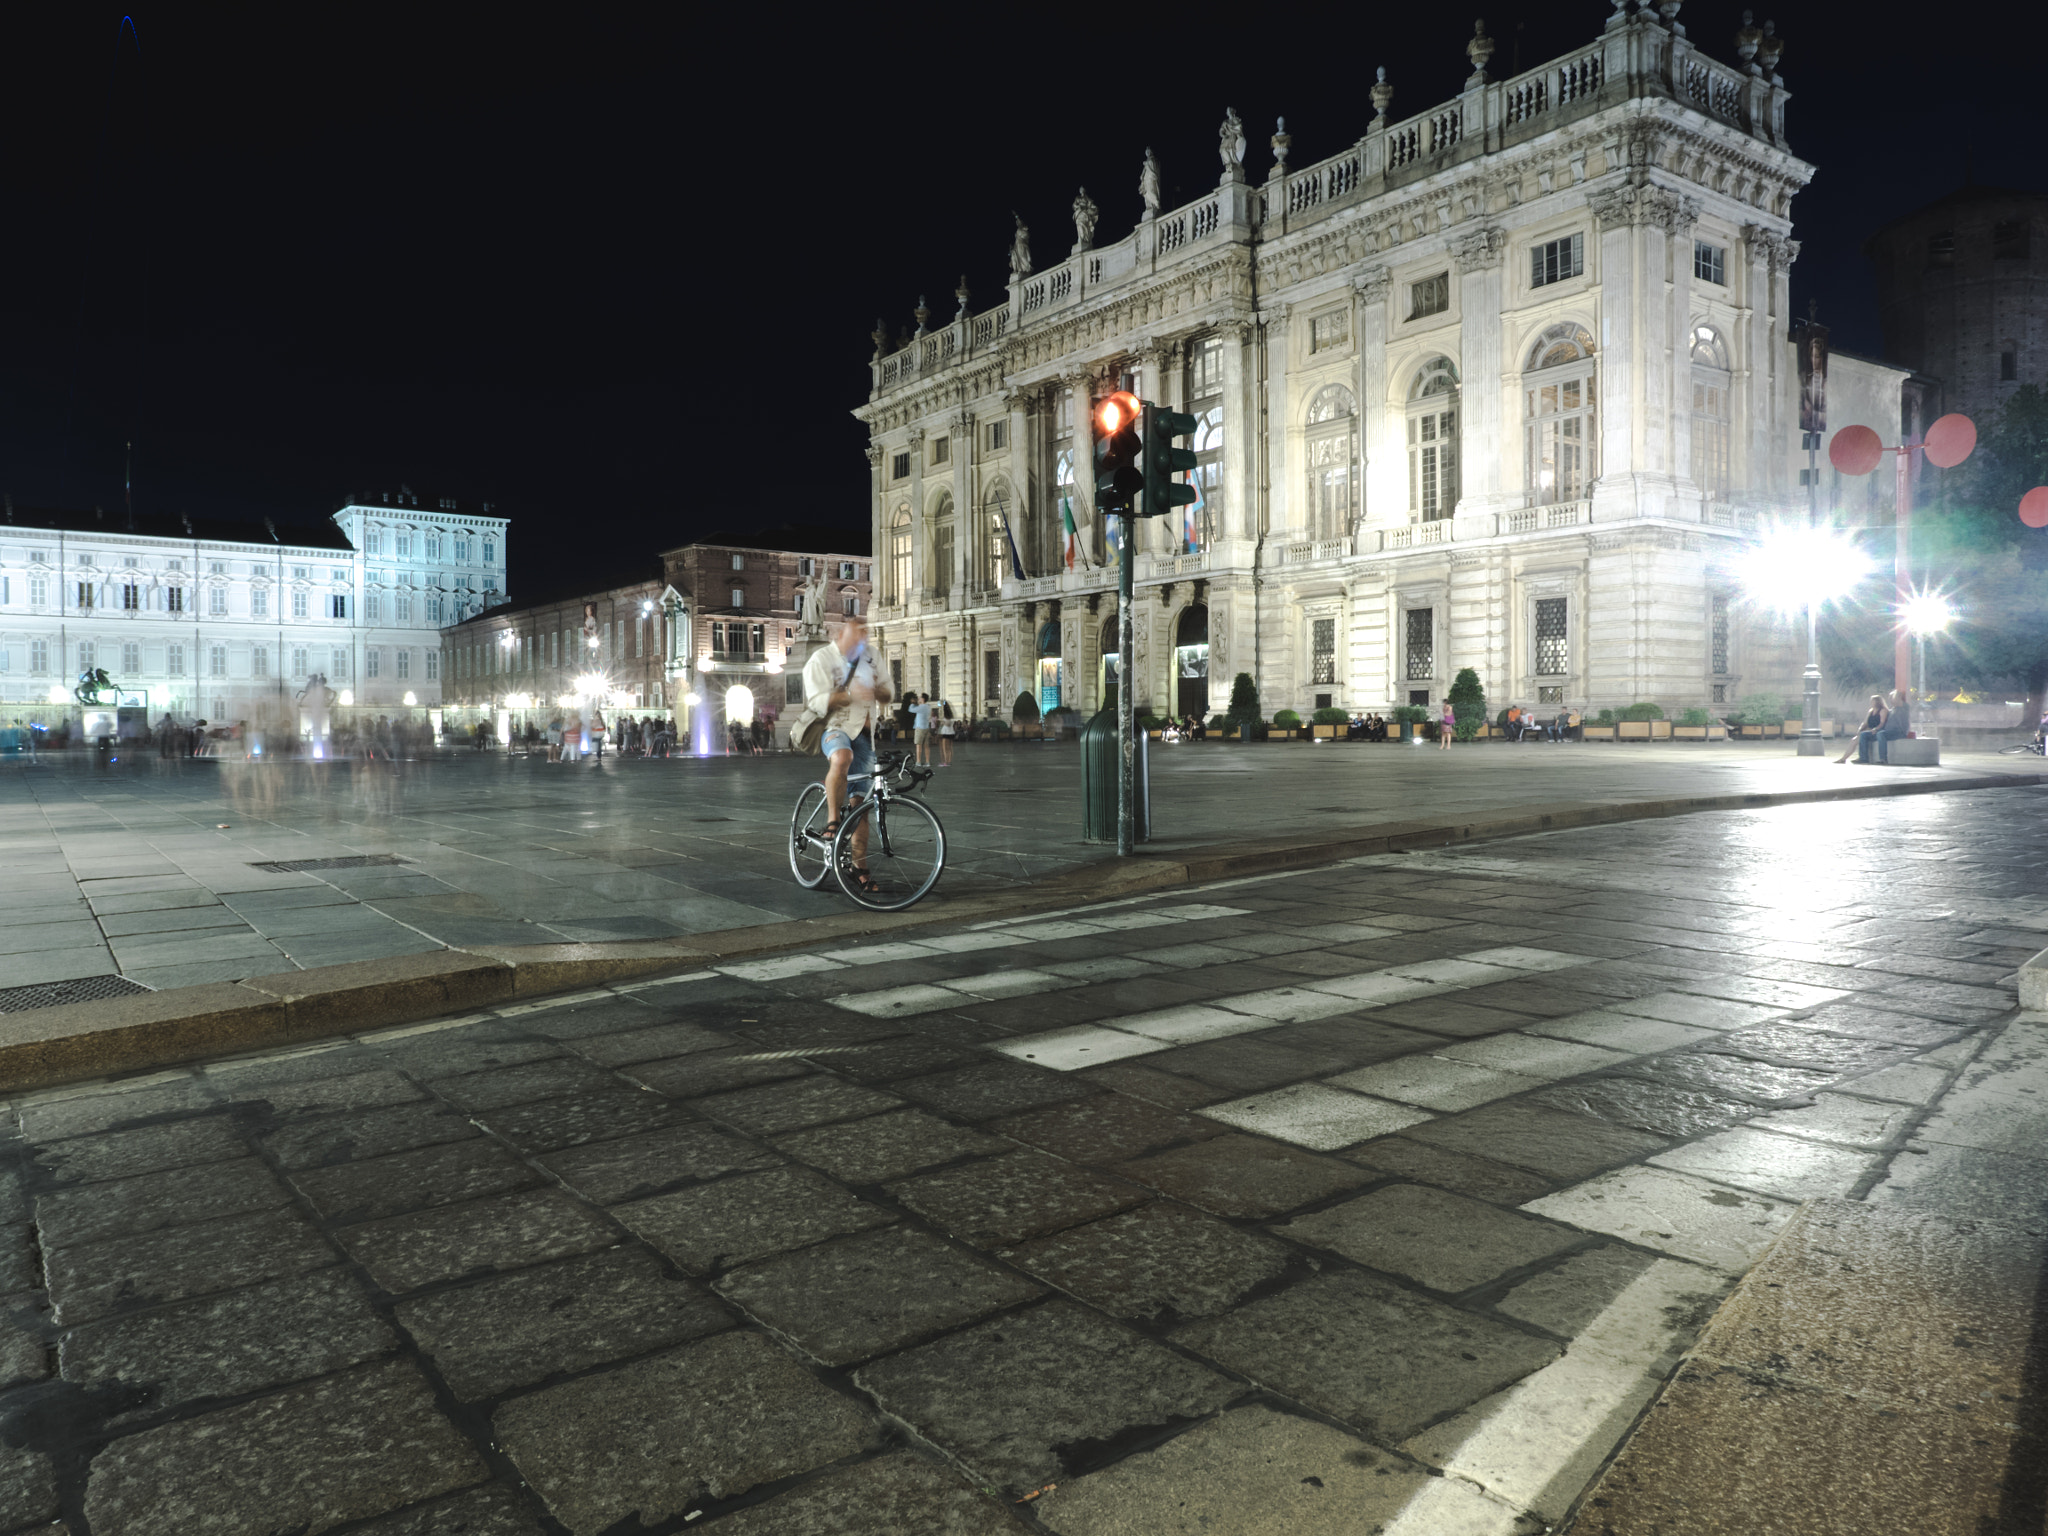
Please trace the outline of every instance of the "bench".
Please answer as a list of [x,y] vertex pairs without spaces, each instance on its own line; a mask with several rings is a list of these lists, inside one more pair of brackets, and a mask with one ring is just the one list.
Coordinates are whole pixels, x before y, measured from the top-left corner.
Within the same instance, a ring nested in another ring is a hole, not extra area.
[[1888,744],[1887,761],[1891,766],[1940,766],[1939,738],[1925,736],[1909,736],[1894,739]]

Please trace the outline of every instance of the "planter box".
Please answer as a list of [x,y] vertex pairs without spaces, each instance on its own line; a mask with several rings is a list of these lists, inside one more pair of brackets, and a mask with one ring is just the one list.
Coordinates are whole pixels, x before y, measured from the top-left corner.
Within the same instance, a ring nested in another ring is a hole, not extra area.
[[1587,741],[1600,740],[1615,740],[1617,727],[1613,726],[1589,725],[1582,726],[1582,739]]
[[1670,734],[1677,739],[1703,740],[1707,739],[1709,727],[1705,726],[1696,726],[1676,725],[1671,728]]
[[1340,731],[1345,728],[1332,724],[1317,724],[1312,727],[1313,736],[1322,739],[1333,739],[1337,737]]
[[1785,733],[1782,724],[1767,724],[1761,728],[1764,737],[1780,737]]
[[1727,740],[1728,735],[1728,728],[1724,725],[1709,725],[1706,729],[1708,740],[1713,741]]
[[1673,732],[1673,724],[1668,720],[1654,720],[1649,722],[1651,739],[1656,740],[1671,739]]
[[1760,738],[1766,734],[1767,728],[1760,725],[1743,724],[1733,728],[1737,735],[1743,738]]
[[1151,729],[1145,733],[1151,740],[1160,740],[1162,737],[1162,731],[1157,729]]
[[1620,721],[1615,728],[1619,740],[1646,740],[1651,738],[1651,721]]
[[1302,734],[1299,730],[1292,728],[1275,728],[1268,729],[1268,740],[1293,740]]

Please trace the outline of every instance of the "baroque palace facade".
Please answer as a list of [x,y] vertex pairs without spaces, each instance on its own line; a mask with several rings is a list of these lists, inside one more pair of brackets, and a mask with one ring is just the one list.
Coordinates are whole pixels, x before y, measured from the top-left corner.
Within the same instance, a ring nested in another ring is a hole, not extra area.
[[[1155,711],[1220,711],[1234,673],[1251,672],[1270,711],[1439,702],[1460,667],[1476,667],[1494,703],[1689,707],[1795,687],[1803,650],[1788,625],[1745,612],[1719,566],[1763,518],[1806,507],[1788,300],[1790,202],[1813,172],[1786,147],[1777,39],[1745,27],[1735,67],[1706,58],[1676,25],[1622,1],[1587,49],[1504,81],[1487,76],[1490,39],[1471,40],[1472,73],[1457,99],[1397,120],[1383,70],[1365,138],[1326,160],[1295,167],[1283,126],[1265,182],[1250,181],[1234,112],[1219,131],[1220,184],[1187,207],[1160,209],[1158,166],[1147,150],[1137,228],[1115,244],[1095,245],[1096,205],[1077,198],[1072,253],[1035,268],[1020,220],[1006,303],[989,310],[933,325],[921,302],[918,331],[897,351],[878,329],[869,403],[854,413],[869,425],[878,642],[911,680],[980,714],[1008,713],[1016,697],[1092,711],[1115,665],[1116,549],[1092,508],[1091,402],[1129,380],[1139,395],[1197,416],[1199,507],[1139,524],[1135,544],[1137,702]],[[1068,561],[1063,506],[1079,534]]]

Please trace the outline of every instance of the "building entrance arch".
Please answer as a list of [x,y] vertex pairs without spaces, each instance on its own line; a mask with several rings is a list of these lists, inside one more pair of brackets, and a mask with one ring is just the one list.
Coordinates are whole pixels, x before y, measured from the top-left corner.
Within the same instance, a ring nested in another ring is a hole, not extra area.
[[1206,605],[1194,604],[1183,610],[1176,623],[1173,653],[1175,711],[1182,718],[1191,714],[1206,718],[1209,713],[1209,654],[1208,615]]

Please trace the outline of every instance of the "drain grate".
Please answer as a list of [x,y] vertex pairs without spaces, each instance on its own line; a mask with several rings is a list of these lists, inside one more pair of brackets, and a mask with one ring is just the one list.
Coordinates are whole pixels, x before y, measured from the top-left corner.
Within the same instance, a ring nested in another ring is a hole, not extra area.
[[315,872],[410,864],[411,860],[392,854],[376,854],[290,861],[254,862],[250,867],[267,872],[282,873]]
[[68,1004],[101,1000],[155,990],[140,983],[115,975],[101,975],[0,990],[0,1015]]

